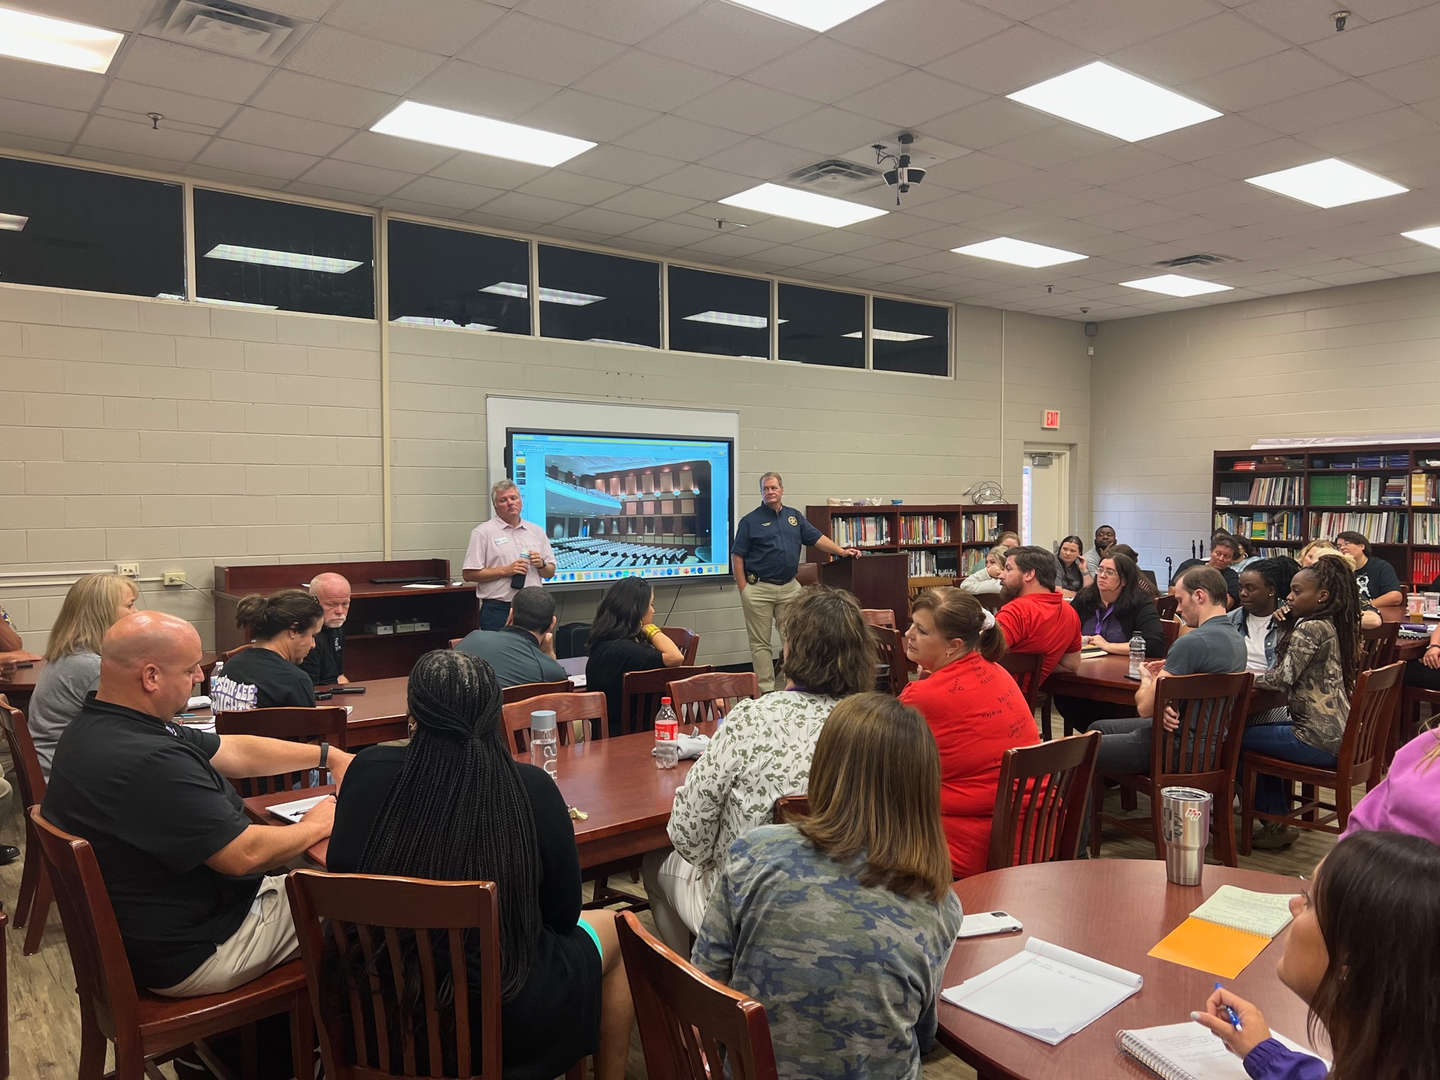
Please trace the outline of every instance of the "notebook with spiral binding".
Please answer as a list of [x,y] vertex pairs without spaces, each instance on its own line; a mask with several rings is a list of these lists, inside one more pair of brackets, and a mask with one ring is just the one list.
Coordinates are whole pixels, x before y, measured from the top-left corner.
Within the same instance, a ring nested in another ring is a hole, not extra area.
[[[1219,1037],[1197,1022],[1188,1022],[1138,1029],[1116,1031],[1116,1041],[1119,1048],[1165,1080],[1249,1080],[1241,1058],[1230,1052]],[[1270,1036],[1293,1050],[1309,1053],[1307,1048],[1278,1033],[1272,1032]]]

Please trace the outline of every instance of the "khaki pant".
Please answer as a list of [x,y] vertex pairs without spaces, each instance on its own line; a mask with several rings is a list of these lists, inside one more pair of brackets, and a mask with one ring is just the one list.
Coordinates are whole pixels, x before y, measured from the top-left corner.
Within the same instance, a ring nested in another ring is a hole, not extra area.
[[762,695],[775,689],[775,676],[771,649],[772,625],[778,622],[786,605],[800,595],[802,587],[796,579],[782,585],[776,585],[761,581],[747,585],[740,595],[745,624],[752,654],[754,669]]
[[169,997],[182,998],[225,992],[256,978],[298,954],[298,940],[283,875],[264,877],[244,922],[231,937],[217,946],[216,952],[181,982],[166,988],[152,988],[152,992]]

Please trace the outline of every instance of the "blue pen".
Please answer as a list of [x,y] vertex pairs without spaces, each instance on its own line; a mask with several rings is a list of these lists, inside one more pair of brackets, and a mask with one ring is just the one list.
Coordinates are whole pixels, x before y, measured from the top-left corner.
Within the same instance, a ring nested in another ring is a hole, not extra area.
[[[1237,1032],[1243,1031],[1243,1027],[1236,1011],[1230,1005],[1221,1005],[1230,1022]],[[1222,983],[1215,982],[1213,989],[1218,990],[1222,989]]]

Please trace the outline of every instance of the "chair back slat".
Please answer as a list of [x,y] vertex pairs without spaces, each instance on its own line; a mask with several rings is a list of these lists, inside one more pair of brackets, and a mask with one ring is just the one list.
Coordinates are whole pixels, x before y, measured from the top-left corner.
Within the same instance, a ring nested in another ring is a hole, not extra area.
[[[324,741],[339,747],[344,747],[347,732],[348,714],[343,706],[321,706],[317,707],[281,707],[218,712],[215,716],[215,730],[218,735],[254,735],[291,741],[317,743]],[[232,782],[245,797],[300,787],[310,787],[313,781],[323,785],[330,781],[316,770],[308,770],[262,777],[237,779]]]
[[530,718],[533,711],[552,710],[556,712],[558,742],[563,745],[577,744],[587,740],[606,737],[608,730],[608,714],[606,694],[599,692],[565,692],[538,696],[503,705],[502,712],[505,725],[511,741],[513,753],[524,754],[528,752],[531,725]]
[[1390,665],[1395,661],[1400,623],[1383,623],[1377,627],[1362,628],[1359,666],[1361,670],[1377,669]]
[[682,665],[695,665],[701,636],[684,627],[676,627],[660,626],[660,631],[682,652]]
[[759,698],[757,675],[752,672],[735,673],[713,672],[669,682],[669,695],[682,726],[722,720],[739,700]]
[[43,802],[46,789],[44,774],[23,711],[10,704],[5,695],[0,695],[0,722],[10,754],[16,769],[16,780],[23,808]]
[[1391,724],[1395,722],[1400,708],[1405,668],[1405,662],[1395,662],[1381,668],[1361,671],[1351,698],[1350,710],[1337,762],[1337,770],[1342,777],[1349,776],[1351,784],[1372,778],[1378,779]]
[[661,698],[669,695],[669,683],[712,672],[712,666],[665,667],[628,672],[622,677],[621,734],[652,729],[655,714],[659,708]]
[[647,1075],[654,1080],[715,1080],[727,1073],[736,1080],[779,1080],[764,1006],[706,976],[646,931],[632,912],[624,912],[617,927],[645,1057]]
[[1099,732],[1091,732],[1031,746],[1006,750],[1002,756],[987,863],[987,870],[1076,857],[1100,739]]
[[906,655],[902,633],[896,628],[871,624],[870,632],[876,648],[878,663],[885,666],[887,674],[884,685],[876,687],[898,696],[908,684],[914,666]]
[[1163,620],[1169,620],[1174,618],[1178,607],[1178,597],[1171,595],[1162,595],[1155,596],[1154,603],[1159,617]]
[[[287,881],[326,1076],[336,1080],[375,1080],[382,1077],[418,1077],[458,1076],[467,1080],[501,1078],[499,940],[497,895],[494,883],[431,881],[392,876],[328,874],[300,869],[289,874]],[[479,950],[482,986],[470,987],[468,947]],[[371,1047],[377,1055],[373,1066],[368,1062]],[[405,1011],[423,1007],[423,1016]],[[325,947],[328,926],[333,944]]]
[[874,626],[896,628],[895,614],[892,608],[861,608],[862,617],[867,624]]
[[[1235,775],[1254,675],[1247,673],[1170,676],[1158,681],[1153,710],[1156,719],[1153,728],[1151,778],[1157,792],[1161,787],[1182,784],[1214,792]],[[1181,719],[1174,732],[1166,729],[1161,719],[1167,707],[1173,707]]]
[[518,684],[502,689],[502,704],[516,703],[536,696],[569,692],[574,688],[568,679],[545,682],[537,682]]
[[1178,638],[1182,623],[1177,618],[1169,617],[1161,620],[1163,639],[1162,645],[1163,651],[1163,656],[1168,656],[1168,652]]
[[1007,652],[1000,658],[999,665],[1009,672],[1025,698],[1027,707],[1033,712],[1037,705],[1040,692],[1040,674],[1046,654],[1040,653]]

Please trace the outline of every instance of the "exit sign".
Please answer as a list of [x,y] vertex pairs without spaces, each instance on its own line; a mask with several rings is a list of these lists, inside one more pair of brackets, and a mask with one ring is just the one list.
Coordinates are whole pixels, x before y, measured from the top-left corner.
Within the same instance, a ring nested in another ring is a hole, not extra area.
[[1058,430],[1060,427],[1060,410],[1054,410],[1048,409],[1043,411],[1042,428],[1048,430]]

